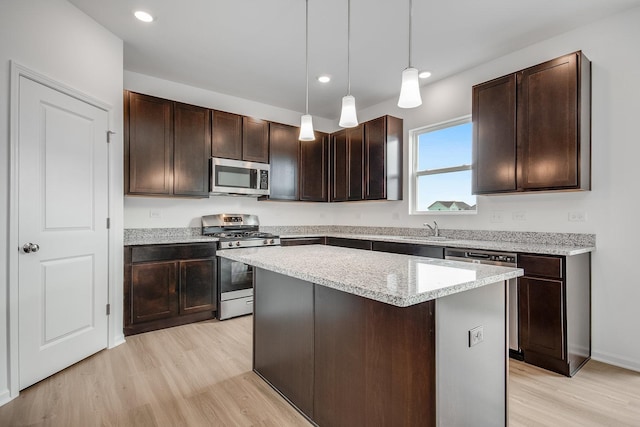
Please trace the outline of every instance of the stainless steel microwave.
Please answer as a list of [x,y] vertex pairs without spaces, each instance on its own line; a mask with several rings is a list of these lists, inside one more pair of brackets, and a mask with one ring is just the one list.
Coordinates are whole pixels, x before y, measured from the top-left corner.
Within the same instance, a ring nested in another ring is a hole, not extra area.
[[210,194],[215,195],[243,195],[254,196],[269,195],[270,185],[269,175],[270,169],[269,164],[242,161],[219,158],[211,158],[211,173]]

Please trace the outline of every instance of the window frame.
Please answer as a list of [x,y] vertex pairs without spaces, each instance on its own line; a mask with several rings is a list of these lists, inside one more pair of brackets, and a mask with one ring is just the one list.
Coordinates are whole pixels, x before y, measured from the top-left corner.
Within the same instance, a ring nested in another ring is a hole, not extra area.
[[476,195],[476,210],[440,211],[417,210],[418,193],[418,179],[423,176],[471,170],[473,164],[426,170],[418,170],[418,160],[419,136],[425,133],[439,130],[472,122],[472,115],[463,116],[437,123],[409,130],[409,142],[410,146],[409,155],[409,215],[476,215],[478,212],[478,203]]

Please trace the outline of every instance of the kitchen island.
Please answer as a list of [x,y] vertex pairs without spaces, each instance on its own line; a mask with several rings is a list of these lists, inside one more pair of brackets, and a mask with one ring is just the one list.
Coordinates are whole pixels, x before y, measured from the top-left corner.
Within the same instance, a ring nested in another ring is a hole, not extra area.
[[311,245],[303,247],[280,247],[218,251],[220,256],[255,266],[254,341],[254,370],[313,422],[320,426],[409,425],[431,426],[506,425],[507,343],[505,280],[522,275],[522,270],[336,247]]

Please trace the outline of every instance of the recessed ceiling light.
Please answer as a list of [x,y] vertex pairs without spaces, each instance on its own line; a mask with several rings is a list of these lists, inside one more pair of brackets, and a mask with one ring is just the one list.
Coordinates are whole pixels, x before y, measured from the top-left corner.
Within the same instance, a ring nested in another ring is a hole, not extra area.
[[419,78],[425,79],[431,76],[431,72],[427,71],[421,71],[419,74]]
[[152,22],[154,19],[152,15],[147,12],[138,10],[134,12],[135,17],[139,20],[145,22]]
[[322,75],[318,77],[317,80],[322,83],[328,83],[331,79],[331,77],[327,75]]

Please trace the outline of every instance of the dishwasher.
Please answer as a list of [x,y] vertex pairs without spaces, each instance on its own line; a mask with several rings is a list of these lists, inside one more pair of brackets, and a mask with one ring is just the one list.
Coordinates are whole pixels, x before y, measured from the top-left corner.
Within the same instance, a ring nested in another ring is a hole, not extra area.
[[[517,267],[517,254],[513,253],[478,250],[467,249],[445,248],[445,259],[466,262],[508,267]],[[508,280],[508,307],[509,353],[511,357],[522,360],[522,353],[520,349],[519,334],[518,292],[517,278]]]

